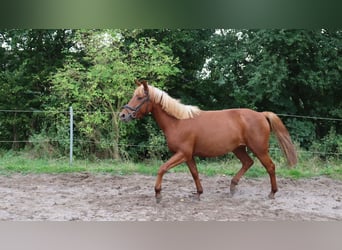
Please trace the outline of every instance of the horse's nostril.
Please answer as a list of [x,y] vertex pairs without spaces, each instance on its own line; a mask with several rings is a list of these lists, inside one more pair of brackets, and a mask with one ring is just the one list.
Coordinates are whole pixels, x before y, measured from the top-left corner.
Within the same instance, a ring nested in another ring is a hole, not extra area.
[[119,115],[121,119],[124,119],[125,118],[125,114],[123,113],[122,113]]

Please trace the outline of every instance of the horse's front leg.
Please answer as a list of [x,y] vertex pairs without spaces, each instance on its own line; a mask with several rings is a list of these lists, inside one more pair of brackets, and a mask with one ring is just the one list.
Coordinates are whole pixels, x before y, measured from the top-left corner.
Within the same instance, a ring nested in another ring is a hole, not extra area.
[[156,181],[155,186],[155,192],[156,202],[158,203],[160,202],[162,197],[161,194],[161,187],[163,175],[170,169],[186,161],[186,158],[183,153],[179,152],[177,152],[166,162],[161,166],[158,172]]
[[203,192],[203,189],[200,180],[197,167],[196,164],[195,160],[192,156],[191,160],[189,160],[186,162],[188,166],[194,180],[196,186],[197,192],[196,194],[195,192],[195,198],[198,200],[200,200],[200,196]]

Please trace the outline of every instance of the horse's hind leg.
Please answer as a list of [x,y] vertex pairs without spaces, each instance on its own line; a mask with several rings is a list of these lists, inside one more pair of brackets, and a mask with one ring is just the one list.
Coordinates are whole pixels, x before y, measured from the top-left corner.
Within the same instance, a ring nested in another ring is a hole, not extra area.
[[190,160],[186,162],[188,166],[194,180],[196,186],[197,192],[195,197],[199,200],[200,200],[200,196],[203,192],[203,189],[200,181],[198,172],[195,160],[193,159],[195,158],[191,158]]
[[261,155],[256,155],[257,157],[266,169],[270,177],[271,187],[271,191],[268,197],[271,199],[274,199],[275,194],[278,190],[277,185],[275,171],[275,165],[271,159],[268,153],[265,153]]
[[241,169],[238,172],[232,179],[231,181],[230,190],[231,195],[235,195],[234,194],[236,190],[236,186],[239,183],[240,179],[244,174],[253,164],[254,163],[250,156],[247,154],[246,150],[246,146],[239,146],[241,147],[236,148],[233,152],[240,161],[241,161],[242,165]]

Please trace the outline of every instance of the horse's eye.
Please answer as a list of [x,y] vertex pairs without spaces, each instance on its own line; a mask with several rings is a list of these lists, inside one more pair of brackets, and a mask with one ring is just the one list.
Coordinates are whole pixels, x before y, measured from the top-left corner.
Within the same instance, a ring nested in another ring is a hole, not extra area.
[[137,99],[138,100],[142,100],[143,98],[138,96]]

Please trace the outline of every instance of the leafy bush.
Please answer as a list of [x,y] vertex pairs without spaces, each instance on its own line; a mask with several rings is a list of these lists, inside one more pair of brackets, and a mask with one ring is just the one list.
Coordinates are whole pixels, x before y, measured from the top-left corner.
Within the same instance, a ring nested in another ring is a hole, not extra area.
[[30,151],[32,157],[37,158],[50,158],[48,159],[59,157],[60,155],[60,147],[58,147],[58,143],[52,139],[48,136],[45,130],[42,130],[42,132],[38,134],[34,134],[29,138],[30,143],[27,145],[26,149]]
[[146,130],[149,131],[148,138],[148,140],[146,146],[148,150],[148,157],[152,159],[163,159],[168,158],[169,154],[169,149],[168,149],[166,140],[164,135],[160,129],[150,122],[146,124]]
[[324,137],[318,141],[315,141],[312,145],[310,149],[310,151],[316,152],[322,159],[333,158],[342,158],[342,135],[336,133],[336,129],[332,126],[328,134]]
[[305,120],[301,120],[294,118],[293,119],[289,119],[286,121],[286,125],[293,141],[295,141],[299,143],[302,148],[308,149],[316,138],[315,129],[315,124],[311,121]]

